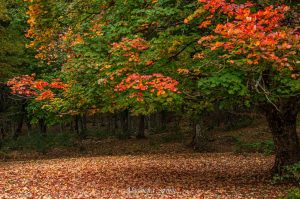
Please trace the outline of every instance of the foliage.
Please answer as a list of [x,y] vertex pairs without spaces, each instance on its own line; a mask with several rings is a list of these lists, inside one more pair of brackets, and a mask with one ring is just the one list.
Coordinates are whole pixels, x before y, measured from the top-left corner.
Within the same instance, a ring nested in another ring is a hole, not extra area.
[[291,189],[287,192],[289,193],[283,198],[286,199],[299,199],[300,197],[300,189],[295,187]]
[[[60,97],[48,102],[48,110],[65,114],[74,114],[102,112],[116,112],[128,109],[134,114],[149,114],[159,110],[172,109],[185,101],[183,109],[193,117],[216,108],[226,109],[235,106],[241,107],[263,102],[275,104],[281,97],[286,98],[299,92],[297,57],[297,49],[299,45],[299,38],[295,27],[281,25],[290,9],[285,5],[274,6],[261,4],[257,8],[255,3],[228,2],[223,0],[214,1],[200,0],[200,4],[195,1],[130,1],[99,1],[95,0],[87,2],[76,1],[68,2],[60,0],[52,1],[32,0],[28,2],[29,28],[26,35],[31,41],[28,47],[35,49],[37,53],[36,58],[48,66],[49,71],[60,71],[56,78],[60,76],[69,87]],[[271,74],[268,86],[262,77],[265,72]],[[53,95],[49,89],[43,94],[49,97]],[[58,102],[63,105],[57,107]]]
[[51,148],[60,147],[68,147],[73,146],[75,140],[74,135],[73,135],[69,133],[62,133],[56,134],[52,133],[45,136],[38,133],[34,133],[34,134],[27,136],[28,135],[22,136],[17,138],[17,140],[13,139],[5,140],[5,142],[3,142],[2,149],[3,151],[22,150],[26,151],[31,150],[44,153]]
[[34,57],[32,51],[25,48],[26,39],[24,33],[27,27],[26,20],[26,4],[21,0],[0,0],[0,11],[1,9],[0,18],[0,77],[0,81],[5,81],[14,76],[25,72],[30,70],[24,66],[35,65]]
[[283,171],[283,175],[275,175],[273,179],[275,183],[282,182],[293,182],[297,184],[298,185],[300,185],[300,162],[297,163],[290,166],[286,166]]
[[275,147],[273,141],[269,140],[270,141],[263,141],[251,143],[244,142],[239,140],[236,145],[235,151],[238,153],[263,153],[267,155],[270,155],[274,153],[275,151]]
[[50,83],[47,82],[43,80],[34,80],[35,76],[34,75],[28,76],[30,75],[24,75],[19,77],[15,77],[7,82],[7,84],[11,89],[13,94],[23,95],[28,97],[35,96],[35,100],[37,101],[48,100],[53,99],[55,96],[52,90],[50,89],[59,90],[65,90],[67,87],[67,85],[61,82],[60,79],[55,79]]
[[[58,0],[56,4],[37,1],[30,1],[29,10],[29,29],[26,35],[33,40],[29,46],[39,51],[37,57],[51,66],[56,68],[58,63],[63,62],[61,74],[71,88],[65,92],[62,100],[65,106],[62,111],[68,113],[72,112],[78,114],[84,112],[113,112],[128,108],[133,114],[148,114],[158,110],[176,106],[181,99],[176,87],[178,83],[174,78],[167,76],[172,73],[164,70],[161,66],[166,64],[167,60],[173,53],[161,58],[153,59],[156,55],[161,54],[162,45],[165,35],[154,34],[149,35],[144,27],[148,26],[155,30],[165,26],[157,22],[163,17],[180,21],[180,17],[175,15],[181,11],[177,8],[184,6],[183,1],[176,4],[153,2],[129,2],[117,1],[114,5],[107,2],[92,1],[88,3],[77,1],[66,3]],[[152,76],[151,82],[140,82],[140,84],[147,84],[142,87],[145,98],[141,99],[141,92],[136,91],[136,86],[127,88],[127,80],[131,77],[147,78]],[[87,17],[91,19],[90,22],[78,20],[74,20],[76,15],[83,18]],[[129,17],[128,13],[140,13],[134,17]],[[76,108],[68,108],[68,104],[77,104]],[[44,32],[44,36],[39,35],[40,31]],[[95,8],[100,8],[104,10],[100,12]],[[58,20],[49,20],[54,18],[56,15]],[[125,12],[128,18],[123,18]],[[84,10],[77,10],[81,6]],[[127,24],[133,24],[131,28]],[[145,11],[146,15],[140,14]],[[185,11],[189,9],[187,5]],[[144,89],[146,85],[149,89]],[[67,10],[70,12],[61,12]],[[74,43],[74,35],[76,39]]]
[[[206,48],[196,57],[199,59],[212,59],[217,58],[226,64],[210,64],[206,70],[211,73],[208,78],[200,79],[199,87],[206,95],[215,96],[222,106],[224,101],[228,101],[239,102],[231,99],[232,95],[242,99],[246,105],[249,105],[250,98],[252,103],[260,103],[264,101],[268,103],[276,104],[278,99],[282,98],[287,98],[291,95],[299,93],[298,68],[297,59],[297,51],[299,47],[299,37],[296,27],[291,27],[283,26],[282,21],[289,9],[286,5],[278,6],[267,6],[261,10],[258,10],[253,3],[238,4],[230,3],[223,1],[210,1],[202,0],[203,6],[209,12],[204,23],[209,25],[202,25],[201,28],[212,27],[207,31],[211,33],[203,37],[197,42]],[[215,16],[223,16],[227,21],[221,20],[216,22]],[[228,84],[228,80],[234,82],[232,85]],[[208,92],[213,89],[213,94]],[[209,69],[213,66],[215,70]],[[224,94],[224,90],[228,92]]]
[[[85,1],[75,0],[29,0],[10,7],[11,0],[0,5],[3,11],[0,15],[0,35],[6,42],[0,48],[0,64],[16,66],[21,65],[27,61],[10,58],[2,62],[9,55],[24,55],[25,51],[34,50],[36,59],[28,69],[32,69],[36,76],[23,75],[13,78],[8,82],[13,94],[28,100],[27,110],[31,117],[33,123],[46,120],[46,124],[55,124],[74,116],[99,113],[118,113],[126,110],[135,115],[148,115],[155,112],[169,110],[180,113],[197,121],[209,112],[218,109],[226,110],[241,109],[258,106],[268,114],[269,107],[285,116],[291,110],[298,113],[300,86],[299,50],[300,42],[297,8],[283,4],[291,1],[276,2],[272,0],[255,1],[229,0],[98,0]],[[248,144],[241,144],[241,148],[269,153],[275,148],[271,142]],[[26,40],[23,35],[25,24],[17,28],[18,20],[24,22],[24,13],[27,9],[29,28],[26,33]],[[47,147],[42,137],[36,144],[37,148],[42,147],[43,152]],[[15,43],[14,38],[18,38],[23,42]],[[18,12],[17,17],[9,15]],[[22,47],[27,43],[27,50]],[[181,139],[177,134],[174,139]],[[282,146],[276,142],[276,147]]]

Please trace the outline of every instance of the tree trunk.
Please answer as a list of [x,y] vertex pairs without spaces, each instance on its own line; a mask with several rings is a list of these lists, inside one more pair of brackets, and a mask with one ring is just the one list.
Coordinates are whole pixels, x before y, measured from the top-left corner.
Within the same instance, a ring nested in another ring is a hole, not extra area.
[[17,124],[17,127],[15,131],[13,136],[15,140],[16,139],[20,136],[21,132],[22,134],[23,125],[26,114],[26,100],[22,100],[21,109],[20,108],[20,113]]
[[2,126],[0,129],[0,149],[2,147],[2,143],[5,137],[5,134],[4,129]]
[[60,133],[64,133],[65,128],[64,127],[64,122],[63,122],[61,123],[60,124]]
[[275,107],[271,106],[266,109],[266,118],[273,137],[274,142],[276,151],[275,163],[272,170],[275,173],[282,175],[284,170],[283,171],[284,166],[288,166],[296,163],[300,161],[300,150],[299,141],[296,129],[296,123],[298,110],[297,104],[297,100],[295,101],[290,101],[280,106],[280,112]]
[[139,126],[138,133],[136,138],[139,139],[143,139],[147,138],[145,136],[145,117],[146,116],[142,115],[140,116],[139,117]]
[[190,146],[192,146],[194,150],[198,151],[202,151],[206,150],[206,148],[208,144],[207,134],[205,129],[204,128],[202,124],[202,122],[194,122],[194,135],[191,143]]
[[165,111],[161,111],[161,129],[162,131],[166,130],[167,126],[167,112]]
[[85,114],[83,114],[81,118],[82,123],[82,127],[84,131],[87,131],[87,121],[88,123],[87,119],[87,115]]
[[175,119],[174,130],[177,132],[181,132],[181,128],[180,124],[182,119],[182,115],[175,115]]
[[112,126],[112,115],[113,114],[109,113],[106,115],[106,119],[107,123],[106,126],[107,124],[106,128],[107,126],[107,132],[110,133],[114,130],[111,129],[113,129]]
[[113,134],[116,135],[118,131],[118,124],[119,116],[118,118],[119,114],[114,114],[114,129]]
[[198,150],[200,148],[201,144],[201,127],[199,123],[196,123],[194,127],[194,134],[192,142],[192,147],[193,145],[194,150]]
[[100,114],[95,115],[97,116],[97,122],[96,120],[97,126],[97,130],[101,130],[102,122],[102,118]]
[[18,122],[17,127],[16,129],[13,137],[15,138],[13,139],[17,139],[20,135],[22,132],[23,125],[23,121],[24,117],[22,116],[20,116],[20,118]]
[[97,118],[97,114],[95,114],[93,115],[93,119],[92,126],[95,127],[96,126]]
[[79,128],[80,126],[79,130],[79,134],[81,138],[86,138],[87,134],[86,134],[87,132],[86,119],[85,115],[81,116],[79,118]]
[[26,122],[28,134],[31,132],[32,128],[32,126],[29,120],[26,120]]
[[120,138],[124,138],[125,139],[130,137],[129,128],[129,123],[128,119],[129,117],[129,113],[127,109],[125,110],[121,113],[121,122],[122,130],[122,134]]
[[47,125],[45,123],[44,119],[39,119],[39,121],[40,133],[44,136],[46,136],[47,130]]
[[79,123],[78,125],[79,121],[79,116],[76,115],[74,118],[74,128],[75,132],[79,135]]

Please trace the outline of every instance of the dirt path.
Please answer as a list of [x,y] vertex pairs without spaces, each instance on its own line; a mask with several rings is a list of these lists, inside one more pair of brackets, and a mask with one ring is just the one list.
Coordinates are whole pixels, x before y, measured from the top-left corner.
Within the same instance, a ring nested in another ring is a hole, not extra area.
[[87,158],[62,159],[18,162],[0,163],[0,198],[119,198],[212,198],[276,198],[288,188],[284,186],[277,186],[271,185],[268,172],[271,167],[273,162],[273,158],[254,154],[248,156],[236,155],[228,153],[224,154],[185,154],[163,155],[119,156],[107,156]]

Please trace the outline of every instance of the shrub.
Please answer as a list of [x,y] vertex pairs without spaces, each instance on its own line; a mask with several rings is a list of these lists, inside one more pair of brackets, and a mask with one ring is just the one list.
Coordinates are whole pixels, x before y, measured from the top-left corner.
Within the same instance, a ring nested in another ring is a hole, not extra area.
[[300,199],[300,189],[295,187],[291,189],[287,192],[289,193],[282,199]]
[[291,182],[296,184],[300,186],[300,162],[299,162],[295,164],[294,165],[285,167],[283,171],[282,175],[277,175],[273,177],[273,179],[275,183],[282,182]]

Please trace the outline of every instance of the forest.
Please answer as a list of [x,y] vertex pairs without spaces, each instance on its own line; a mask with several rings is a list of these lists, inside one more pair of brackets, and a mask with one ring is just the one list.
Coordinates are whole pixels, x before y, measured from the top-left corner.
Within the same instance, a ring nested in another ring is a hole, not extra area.
[[271,198],[300,199],[300,145],[299,140],[300,118],[298,114],[300,110],[300,2],[288,0],[91,0],[87,1],[73,0],[0,0],[0,198],[234,198]]

